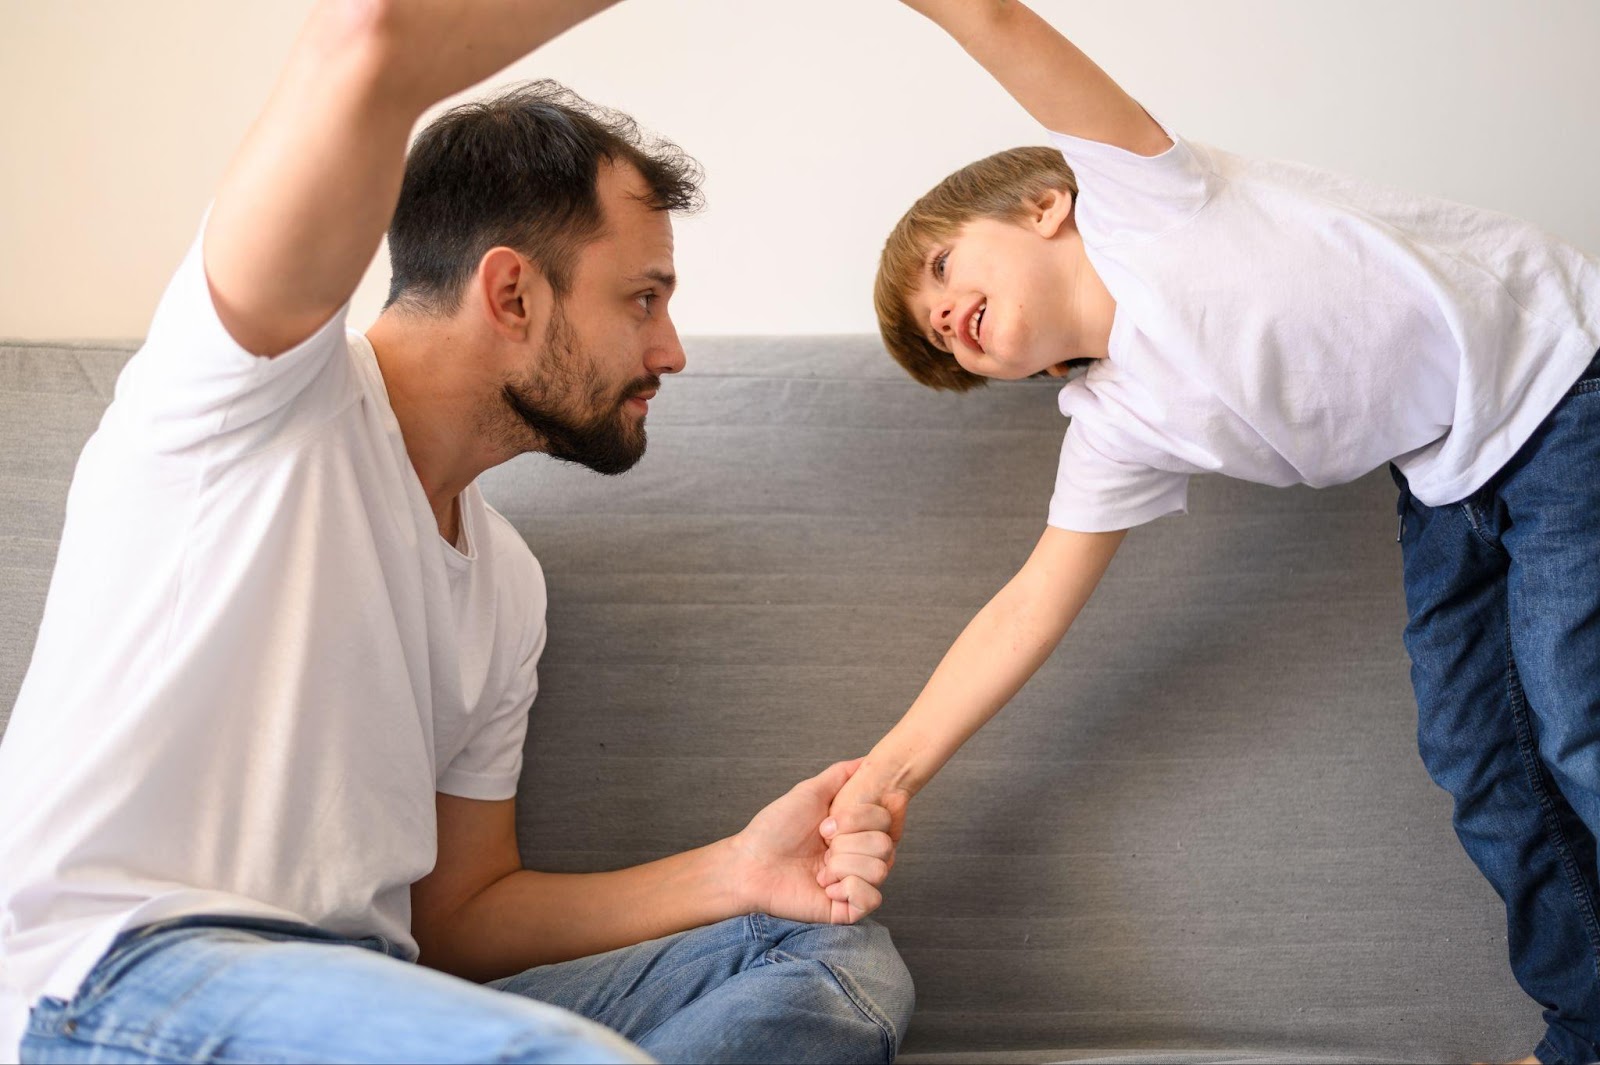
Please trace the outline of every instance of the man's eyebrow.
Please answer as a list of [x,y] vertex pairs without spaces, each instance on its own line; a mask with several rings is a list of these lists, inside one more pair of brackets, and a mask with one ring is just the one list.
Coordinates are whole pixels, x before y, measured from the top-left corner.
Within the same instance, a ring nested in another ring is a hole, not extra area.
[[677,282],[676,275],[668,271],[657,269],[648,269],[628,280],[633,281],[653,281],[661,286],[669,292],[675,289]]

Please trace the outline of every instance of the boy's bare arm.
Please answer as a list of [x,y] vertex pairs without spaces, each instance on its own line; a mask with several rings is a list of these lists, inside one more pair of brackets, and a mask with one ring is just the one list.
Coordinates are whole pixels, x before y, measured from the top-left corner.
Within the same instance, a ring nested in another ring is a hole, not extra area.
[[410,130],[427,107],[496,71],[616,0],[467,0],[445,4],[424,0],[321,0],[303,26],[276,87],[224,174],[207,226],[203,261],[222,324],[246,350],[266,357],[284,352],[314,332],[350,297],[380,242],[397,202]]
[[1056,647],[1094,591],[1125,536],[1125,531],[1089,534],[1048,528],[1018,574],[986,604],[961,633],[901,721],[872,749],[861,768],[835,799],[831,810],[837,815],[857,801],[882,804],[895,816],[890,836],[899,839],[905,805],[955,752],[1014,696]]
[[1146,111],[1094,62],[1035,12],[1014,0],[902,0],[943,28],[1008,91],[1040,124],[1050,130],[1116,146],[1141,155],[1156,155],[1169,147],[1172,141]]

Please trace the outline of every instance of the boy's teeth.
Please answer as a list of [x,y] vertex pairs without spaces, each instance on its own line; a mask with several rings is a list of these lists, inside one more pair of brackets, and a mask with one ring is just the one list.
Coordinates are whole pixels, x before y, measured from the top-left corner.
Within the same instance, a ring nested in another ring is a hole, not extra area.
[[984,314],[986,310],[986,303],[981,305],[975,314],[971,317],[969,328],[969,333],[975,343],[978,339],[979,327]]

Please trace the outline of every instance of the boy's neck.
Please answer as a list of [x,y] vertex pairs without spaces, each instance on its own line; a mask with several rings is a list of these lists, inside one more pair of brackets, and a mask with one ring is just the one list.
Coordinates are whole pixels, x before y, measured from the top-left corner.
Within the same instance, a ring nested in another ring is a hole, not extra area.
[[1074,229],[1070,243],[1071,259],[1069,266],[1069,299],[1078,332],[1071,349],[1081,357],[1106,358],[1109,353],[1109,341],[1117,305],[1090,261],[1081,238]]

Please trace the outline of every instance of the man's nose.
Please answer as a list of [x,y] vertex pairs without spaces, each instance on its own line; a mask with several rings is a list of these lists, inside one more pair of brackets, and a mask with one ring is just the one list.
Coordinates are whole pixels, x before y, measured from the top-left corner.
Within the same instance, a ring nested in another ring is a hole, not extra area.
[[674,324],[669,321],[665,325],[664,333],[651,348],[647,360],[647,368],[650,372],[660,375],[682,372],[686,364],[686,354]]

